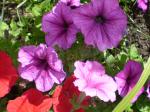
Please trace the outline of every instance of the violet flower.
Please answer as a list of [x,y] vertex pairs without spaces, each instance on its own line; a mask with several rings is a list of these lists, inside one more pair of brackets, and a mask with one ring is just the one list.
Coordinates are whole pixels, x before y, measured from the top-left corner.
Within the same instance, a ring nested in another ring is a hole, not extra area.
[[138,7],[144,11],[146,11],[148,7],[148,0],[138,0],[137,3],[138,3]]
[[59,0],[62,2],[66,3],[67,6],[76,7],[80,6],[80,0]]
[[46,42],[48,46],[58,45],[60,47],[64,49],[66,49],[70,48],[75,41],[76,39],[76,35],[78,31],[78,30],[74,24],[72,18],[72,12],[70,8],[65,3],[61,2],[59,2],[53,9],[52,11],[48,13],[43,16],[42,25],[42,29],[46,34]]
[[20,48],[18,56],[18,60],[21,64],[19,69],[20,75],[23,79],[25,79],[29,81],[35,81],[36,87],[39,90],[43,92],[48,91],[53,87],[54,83],[60,84],[64,79],[66,75],[64,71],[63,70],[63,66],[61,60],[59,59],[58,58],[57,54],[54,49],[43,44],[38,45],[40,46],[36,46],[38,47],[32,45],[28,46],[25,46],[21,48]]
[[149,81],[146,92],[147,92],[147,96],[150,100],[150,81]]
[[[118,91],[119,95],[123,97],[125,96],[131,91],[138,81],[141,75],[142,71],[143,71],[142,66],[141,64],[135,61],[129,60],[125,65],[123,70],[118,73],[115,77],[116,82],[118,86]],[[132,101],[133,104],[142,93],[143,93],[144,89],[143,87],[134,98]]]
[[80,29],[84,36],[85,40],[84,40],[87,45],[93,45],[94,47],[98,47],[99,51],[103,51],[109,48],[115,47],[118,45],[122,38],[126,30],[127,24],[127,17],[124,12],[119,6],[118,0],[92,0],[90,3],[82,5],[74,11],[74,22],[76,26]]
[[78,87],[79,91],[84,92],[88,96],[94,97],[95,96],[99,97],[100,99],[106,102],[110,101],[109,100],[113,102],[114,100],[115,102],[116,98],[115,91],[117,90],[117,86],[115,82],[111,76],[106,75],[104,67],[102,65],[95,61],[88,61],[84,63],[84,62],[77,61],[76,63],[75,61],[75,68],[74,75],[77,79],[74,81],[74,85]]

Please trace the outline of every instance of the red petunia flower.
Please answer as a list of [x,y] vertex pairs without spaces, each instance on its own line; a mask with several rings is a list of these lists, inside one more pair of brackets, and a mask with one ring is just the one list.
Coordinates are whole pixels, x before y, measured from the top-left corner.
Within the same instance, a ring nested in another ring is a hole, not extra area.
[[52,105],[52,101],[50,97],[46,96],[44,96],[41,94],[43,93],[35,89],[30,89],[26,91],[22,96],[15,99],[16,100],[11,100],[8,102],[7,109],[8,112],[49,112],[49,108],[50,109]]
[[11,58],[4,52],[2,51],[0,51],[0,98],[4,96],[8,93],[9,93],[9,92],[11,88],[15,83],[18,78],[17,72],[14,66],[13,66]]
[[[79,89],[78,91],[77,87],[74,86],[73,82],[75,79],[75,77],[73,76],[71,76],[67,78],[63,86],[57,86],[54,92],[53,97],[53,106],[54,112],[71,112],[71,111],[74,107],[72,103],[74,100],[77,104],[77,102],[76,102],[80,94]],[[80,108],[75,111],[76,112],[85,112],[83,108],[82,107],[86,106],[90,103],[88,102],[90,98],[88,97],[86,97],[83,101],[80,106],[81,106]]]

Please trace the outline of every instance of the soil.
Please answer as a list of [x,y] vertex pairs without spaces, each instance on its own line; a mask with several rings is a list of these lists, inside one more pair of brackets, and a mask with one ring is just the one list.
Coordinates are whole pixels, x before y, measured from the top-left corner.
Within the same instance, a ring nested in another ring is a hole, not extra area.
[[150,55],[150,0],[148,0],[148,10],[145,12],[144,12],[138,8],[136,4],[134,4],[133,8],[132,6],[132,11],[133,11],[130,15],[128,19],[129,19],[128,22],[128,32],[127,36],[129,44],[129,45],[134,44],[135,44],[143,58],[147,60]]
[[130,44],[135,44],[137,48],[138,48],[140,53],[144,59],[148,59],[148,58],[150,55],[150,6],[148,10],[146,11],[148,12],[143,13],[145,12],[140,12],[140,14],[136,14],[139,13],[139,9],[138,12],[136,9],[135,15],[132,16],[132,20],[129,16],[128,34],[127,37],[129,40],[129,44],[132,45]]

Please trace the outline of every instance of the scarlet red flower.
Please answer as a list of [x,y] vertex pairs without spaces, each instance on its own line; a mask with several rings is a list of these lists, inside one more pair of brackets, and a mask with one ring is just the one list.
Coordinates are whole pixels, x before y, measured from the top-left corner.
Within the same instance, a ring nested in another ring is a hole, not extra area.
[[43,93],[35,89],[30,89],[26,91],[22,96],[15,99],[16,100],[11,100],[8,102],[7,109],[8,112],[49,112],[49,108],[50,109],[52,105],[52,101],[50,97],[46,96],[44,96],[41,94]]
[[2,51],[0,51],[0,98],[4,96],[8,93],[9,93],[9,92],[11,88],[15,83],[18,78],[17,72],[14,66],[13,66],[11,58],[4,52]]
[[[71,111],[73,108],[73,104],[71,102],[75,100],[75,102],[78,98],[80,94],[80,93],[77,87],[74,86],[73,82],[75,79],[75,77],[73,76],[71,76],[67,78],[63,86],[57,86],[54,92],[53,97],[53,106],[54,112],[71,112]],[[74,112],[85,112],[83,108],[82,108],[83,106],[87,106],[89,104],[88,99],[89,101],[89,97],[86,97],[82,103],[81,106],[81,108],[78,109]]]

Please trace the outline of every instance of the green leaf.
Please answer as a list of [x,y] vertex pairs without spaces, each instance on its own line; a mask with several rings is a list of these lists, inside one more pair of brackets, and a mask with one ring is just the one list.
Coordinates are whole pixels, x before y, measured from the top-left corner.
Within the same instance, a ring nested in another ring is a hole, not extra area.
[[18,63],[17,58],[18,51],[20,46],[20,42],[17,41],[15,44],[11,44],[13,43],[8,39],[3,39],[1,40],[0,41],[0,50],[7,52],[12,58],[15,66],[17,66]]
[[35,5],[32,9],[32,14],[35,16],[40,16],[41,14],[41,8],[37,5]]
[[17,27],[17,23],[13,20],[11,20],[10,27],[11,29],[15,30],[19,27]]
[[140,110],[140,112],[150,112],[150,106],[144,106],[146,107],[142,107]]
[[6,29],[7,31],[9,28],[9,26],[4,22],[0,20],[0,37],[4,37],[4,33]]
[[44,0],[40,5],[40,6],[44,12],[46,12],[52,9],[52,8],[54,4],[50,3],[52,1],[50,0]]
[[139,56],[138,51],[135,45],[131,45],[129,52],[130,57],[133,58],[133,59],[138,57]]
[[140,112],[150,112],[150,101],[147,97],[147,95],[143,94],[137,99],[139,100],[137,100],[135,105],[136,107],[139,111]]
[[18,27],[16,22],[13,20],[11,20],[10,27],[11,28],[10,33],[12,36],[16,37],[21,33],[22,29]]
[[126,96],[125,97],[116,107],[113,111],[114,112],[123,112],[130,104],[130,103],[134,97],[139,91],[143,86],[147,80],[150,74],[149,70],[150,72],[150,56],[148,60],[148,61],[141,76],[139,80],[135,86],[130,93]]
[[106,62],[107,64],[111,64],[115,63],[115,57],[112,55],[111,55],[107,57]]
[[9,27],[5,22],[1,21],[0,22],[0,30],[5,31],[3,30],[8,30],[9,28]]

